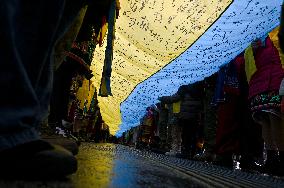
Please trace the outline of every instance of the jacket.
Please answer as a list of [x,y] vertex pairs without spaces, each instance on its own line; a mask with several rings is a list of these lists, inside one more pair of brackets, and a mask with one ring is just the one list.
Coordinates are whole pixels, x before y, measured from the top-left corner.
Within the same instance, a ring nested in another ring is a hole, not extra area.
[[269,37],[267,37],[265,41],[265,47],[259,47],[254,54],[255,63],[256,67],[256,71],[252,76],[250,81],[249,82],[249,98],[251,98],[256,95],[267,91],[278,91],[280,86],[280,84],[284,76],[284,71],[282,68],[280,59],[278,51],[274,45],[273,44]]
[[184,85],[180,87],[177,93],[172,96],[165,96],[160,98],[161,101],[165,103],[174,103],[180,101],[181,101],[180,107],[179,118],[182,119],[189,119],[198,117],[203,108],[202,100],[203,94],[203,88],[201,83],[199,82],[192,84],[188,85]]

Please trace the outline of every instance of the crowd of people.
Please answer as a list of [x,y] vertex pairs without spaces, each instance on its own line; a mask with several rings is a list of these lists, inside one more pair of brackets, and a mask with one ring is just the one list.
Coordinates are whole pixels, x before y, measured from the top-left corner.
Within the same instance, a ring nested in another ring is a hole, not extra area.
[[[5,0],[0,2],[0,55],[1,59],[0,80],[1,89],[0,96],[0,177],[56,178],[63,177],[77,171],[77,161],[74,154],[64,148],[41,139],[38,131],[41,124],[46,117],[50,106],[50,115],[60,116],[62,111],[66,117],[68,102],[55,91],[66,87],[68,91],[74,74],[81,73],[88,79],[92,76],[89,67],[96,44],[102,42],[105,31],[102,27],[106,25],[106,15],[98,16],[107,4],[113,3],[113,11],[110,15],[118,17],[120,8],[119,1],[97,1],[83,0],[78,1],[68,0],[41,0],[33,1]],[[240,160],[242,169],[253,170],[279,176],[284,176],[284,126],[283,122],[284,102],[283,98],[284,92],[284,73],[281,63],[280,51],[270,36],[265,36],[252,42],[248,48],[229,63],[220,68],[219,72],[201,81],[182,86],[178,90],[174,96],[161,96],[158,103],[147,108],[145,116],[141,119],[141,123],[127,132],[120,138],[120,142],[142,148],[146,148],[169,155],[197,160],[210,161],[220,165],[233,166],[232,160],[236,158]],[[64,66],[67,61],[69,66],[76,61],[82,65],[75,64],[66,76],[67,80],[61,79],[62,83],[56,81],[61,75],[60,66]],[[279,45],[284,49],[283,24],[279,30]],[[57,100],[65,107],[61,111],[56,108]],[[87,11],[87,6],[96,7],[98,11]],[[61,116],[53,118],[55,124],[62,120]],[[74,124],[80,119],[78,115],[74,114]],[[106,77],[111,69],[108,63]],[[108,42],[113,45],[113,35]],[[98,21],[98,25],[89,22]],[[75,125],[73,132],[78,132]],[[83,20],[88,20],[85,25]],[[97,20],[93,20],[94,15]]]
[[241,163],[238,168],[281,176],[284,176],[284,133],[283,104],[284,70],[281,63],[281,51],[279,47],[278,38],[272,37],[273,33],[278,33],[278,28],[271,33],[255,40],[251,44],[247,49],[236,57],[229,63],[222,66],[218,72],[200,81],[179,87],[177,92],[171,96],[162,96],[158,98],[160,102],[147,107],[146,112],[139,125],[124,133],[121,138],[121,142],[129,145],[147,149],[173,156],[196,160],[205,161],[224,166],[230,167],[234,167],[234,159]]

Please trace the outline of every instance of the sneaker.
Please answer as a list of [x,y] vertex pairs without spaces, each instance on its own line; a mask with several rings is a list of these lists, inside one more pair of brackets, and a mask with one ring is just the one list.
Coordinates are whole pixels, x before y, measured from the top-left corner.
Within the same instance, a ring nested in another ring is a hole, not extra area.
[[[59,145],[71,152],[73,155],[77,155],[79,150],[79,146],[80,144],[78,140],[73,135],[69,134],[65,131],[64,130],[59,128],[60,127],[55,127],[55,129],[51,129],[50,127],[46,127],[46,128],[41,130],[40,135],[42,139],[52,144]],[[63,134],[60,134],[61,133]]]
[[41,140],[38,140],[16,146],[13,148],[5,150],[0,152],[0,177],[5,178],[22,179],[20,178],[29,179],[47,179],[62,178],[66,176],[76,172],[77,168],[77,161],[75,157],[71,153],[60,146],[52,145],[45,141]]
[[73,140],[66,138],[63,137],[59,135],[46,136],[42,135],[42,139],[50,143],[55,145],[59,145],[71,152],[73,155],[77,155],[79,150],[79,147],[77,143]]

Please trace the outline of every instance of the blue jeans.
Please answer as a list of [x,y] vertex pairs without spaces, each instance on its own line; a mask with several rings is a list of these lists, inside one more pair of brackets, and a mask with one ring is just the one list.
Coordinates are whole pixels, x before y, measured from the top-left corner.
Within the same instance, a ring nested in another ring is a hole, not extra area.
[[82,4],[81,0],[30,0],[26,1],[20,0],[0,0],[0,96],[0,151],[24,143],[39,139],[36,129],[42,119],[47,113],[52,84],[53,62],[53,50],[56,43],[68,28],[76,16]]

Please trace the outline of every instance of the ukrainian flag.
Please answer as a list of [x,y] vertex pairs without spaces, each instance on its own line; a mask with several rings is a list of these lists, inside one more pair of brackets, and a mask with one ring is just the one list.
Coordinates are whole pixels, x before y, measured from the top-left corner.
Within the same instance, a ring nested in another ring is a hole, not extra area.
[[[248,47],[251,41],[266,34],[279,25],[279,20],[282,0],[163,0],[121,0],[120,16],[116,23],[116,27],[112,68],[111,84],[112,96],[98,98],[101,111],[104,120],[110,127],[110,133],[119,135],[134,126],[138,125],[147,107],[158,102],[157,97],[174,94],[181,85],[188,84],[205,78],[218,71],[220,66],[229,62]],[[92,69],[95,75],[93,79],[94,85],[99,89],[105,56],[104,48],[99,48],[95,53],[92,65]]]

